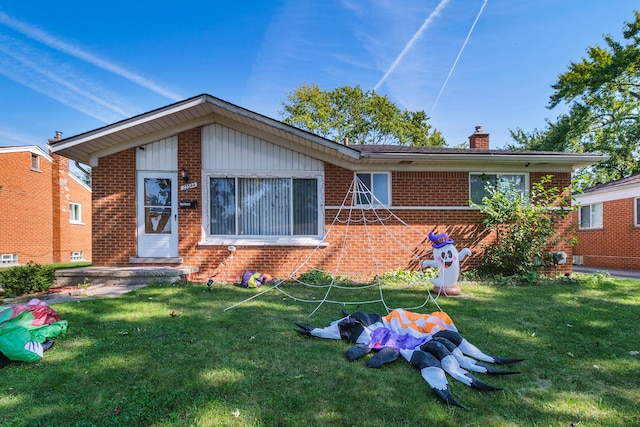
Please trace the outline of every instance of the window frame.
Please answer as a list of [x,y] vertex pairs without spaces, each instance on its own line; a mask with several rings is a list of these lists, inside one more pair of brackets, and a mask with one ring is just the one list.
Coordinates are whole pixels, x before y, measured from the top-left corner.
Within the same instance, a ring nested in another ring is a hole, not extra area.
[[640,197],[638,197],[634,199],[634,226],[636,227],[640,227]]
[[[578,209],[578,230],[594,230],[603,229],[603,215],[604,215],[602,202],[597,202],[595,203],[585,204],[581,204]],[[595,226],[593,223],[593,213],[592,208],[596,206],[600,206],[600,221]],[[584,226],[582,218],[582,210],[589,207],[589,226]]]
[[[483,194],[481,200],[475,202],[472,197],[472,176],[495,176],[498,183],[501,176],[519,176],[523,177],[523,191],[522,196],[527,197],[529,193],[530,189],[530,176],[528,172],[469,172],[469,177],[468,181],[469,185],[468,192],[470,204],[482,205],[482,200],[487,194]],[[485,191],[486,189],[486,183],[485,185]]]
[[0,254],[0,266],[14,266],[19,265],[18,253],[3,253],[5,254]]
[[72,251],[70,254],[70,262],[78,262],[83,261],[85,260],[83,251]]
[[[202,229],[202,238],[200,244],[205,245],[239,245],[298,246],[317,245],[323,243],[325,226],[324,221],[325,214],[324,209],[324,173],[320,171],[282,172],[272,171],[261,173],[232,173],[212,171],[203,171],[203,197],[202,216],[203,220]],[[317,184],[317,235],[293,235],[294,217],[293,212],[294,206],[291,200],[289,225],[291,234],[281,235],[244,235],[238,234],[238,194],[239,190],[238,179],[250,179],[270,178],[279,179],[289,179],[291,183],[289,195],[293,195],[293,179],[315,179]],[[236,234],[211,234],[211,178],[235,178],[235,208]]]
[[[354,184],[356,181],[356,176],[361,182],[362,180],[358,175],[369,175],[369,181],[372,185],[373,189],[368,189],[373,198],[365,203],[359,203],[360,200],[367,196],[359,196],[356,188],[354,188],[354,197],[352,202],[355,207],[367,208],[368,207],[385,207],[392,206],[392,178],[390,172],[370,171],[356,171],[354,174]],[[375,204],[375,200],[380,201],[380,198],[376,195],[377,191],[374,176],[377,175],[386,177],[386,190],[385,188],[387,203],[381,202]],[[363,182],[363,184],[367,184]]]
[[30,165],[31,170],[37,172],[41,172],[40,165],[40,157],[42,157],[37,154],[33,153],[31,153],[31,167]]
[[69,210],[70,214],[69,221],[72,224],[83,224],[82,219],[82,204],[75,202],[69,202]]

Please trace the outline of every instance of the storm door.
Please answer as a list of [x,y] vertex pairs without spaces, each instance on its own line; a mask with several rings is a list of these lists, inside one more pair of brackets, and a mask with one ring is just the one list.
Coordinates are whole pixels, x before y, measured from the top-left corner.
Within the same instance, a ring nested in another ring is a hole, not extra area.
[[138,172],[137,201],[138,258],[165,258],[178,256],[177,209],[177,174],[165,172]]

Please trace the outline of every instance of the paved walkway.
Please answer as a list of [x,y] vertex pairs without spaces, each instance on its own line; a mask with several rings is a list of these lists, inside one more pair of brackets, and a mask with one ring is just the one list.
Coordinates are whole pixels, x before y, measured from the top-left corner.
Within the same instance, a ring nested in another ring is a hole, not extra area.
[[620,278],[640,280],[640,270],[632,270],[612,269],[596,267],[589,267],[585,266],[573,265],[573,273],[583,273],[590,274],[600,272],[607,272],[611,277]]
[[9,305],[21,303],[25,303],[34,298],[44,301],[49,305],[58,303],[74,301],[89,300],[104,297],[117,297],[127,292],[147,286],[149,284],[133,284],[129,285],[92,285],[86,288],[80,288],[68,291],[60,292],[54,292],[46,294],[26,296],[22,296],[15,298],[6,298],[0,301],[0,305]]

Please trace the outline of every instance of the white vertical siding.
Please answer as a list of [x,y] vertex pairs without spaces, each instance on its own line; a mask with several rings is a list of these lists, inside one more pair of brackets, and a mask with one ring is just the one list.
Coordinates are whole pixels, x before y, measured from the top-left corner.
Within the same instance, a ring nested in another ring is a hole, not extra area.
[[202,166],[204,170],[228,171],[323,171],[323,163],[316,159],[294,151],[284,148],[247,134],[238,131],[219,124],[213,124],[202,128]]
[[138,171],[177,171],[177,137],[173,136],[143,146],[136,150],[136,166]]

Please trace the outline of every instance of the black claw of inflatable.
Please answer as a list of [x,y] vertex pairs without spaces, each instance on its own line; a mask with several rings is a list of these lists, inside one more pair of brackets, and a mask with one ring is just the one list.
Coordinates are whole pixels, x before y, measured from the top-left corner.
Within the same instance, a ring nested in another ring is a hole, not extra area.
[[358,344],[348,349],[346,353],[346,357],[349,361],[353,361],[371,352],[372,350],[371,348],[363,344]]
[[306,324],[296,323],[294,322],[297,327],[301,328],[295,331],[303,335],[311,336],[311,331],[315,328],[310,325]]
[[480,362],[476,362],[477,365],[482,367],[487,370],[486,371],[485,373],[491,375],[507,375],[520,374],[520,372],[518,371],[509,371],[498,369],[492,366]]
[[471,378],[471,387],[475,388],[482,391],[500,391],[504,389],[497,387],[496,387],[489,384],[483,382],[474,376],[468,373],[465,375],[470,378]]
[[498,364],[512,364],[520,362],[525,360],[527,359],[521,358],[506,358],[495,356],[489,355],[494,359],[493,363]]
[[371,368],[379,368],[386,364],[390,363],[398,359],[400,352],[394,348],[390,347],[385,347],[377,353],[367,361],[367,366]]
[[455,400],[455,399],[448,388],[443,390],[442,390],[434,388],[432,389],[440,399],[449,404],[463,409],[469,409]]

